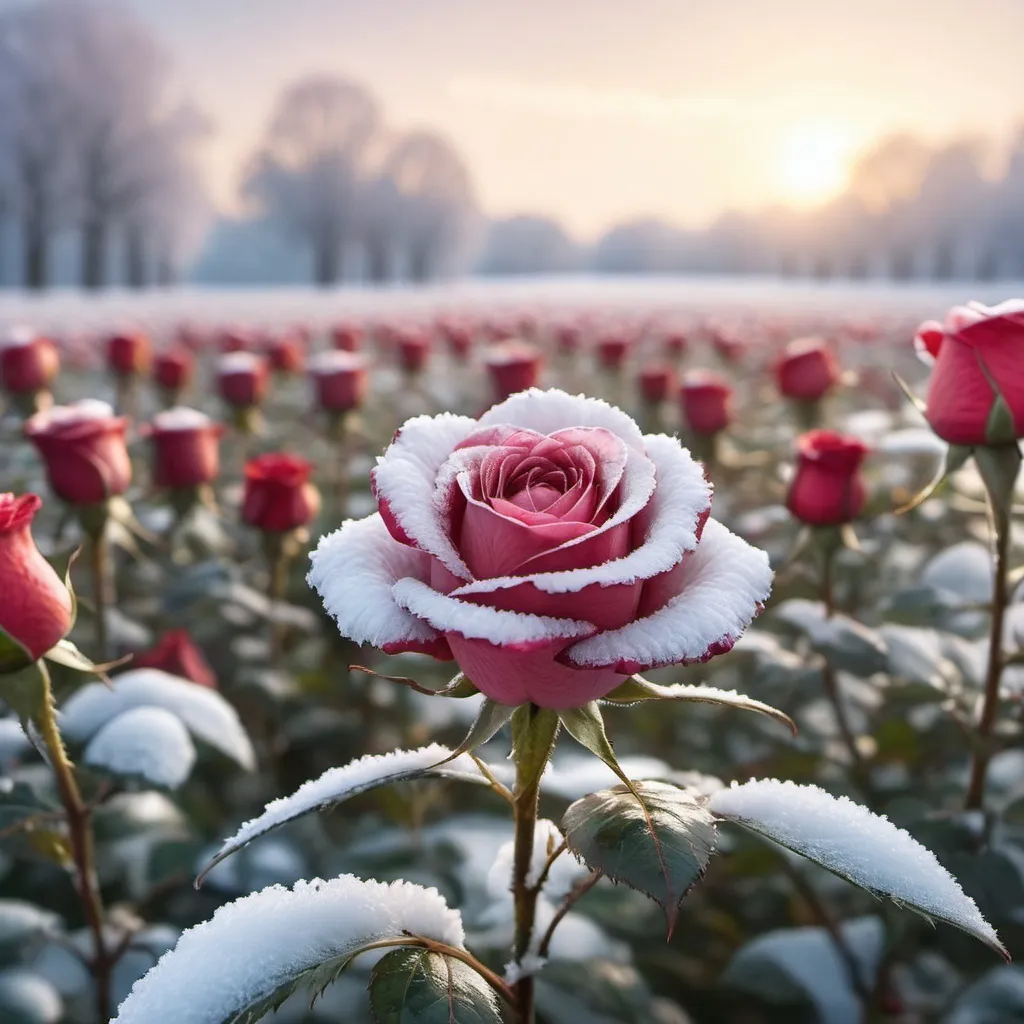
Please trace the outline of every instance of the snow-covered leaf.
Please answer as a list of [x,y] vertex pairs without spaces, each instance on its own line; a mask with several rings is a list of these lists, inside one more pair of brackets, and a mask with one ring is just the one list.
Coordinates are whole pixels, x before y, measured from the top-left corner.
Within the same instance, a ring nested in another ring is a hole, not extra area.
[[297,883],[293,889],[273,886],[218,908],[211,919],[184,932],[176,945],[135,985],[113,1020],[119,1024],[252,1024],[273,1010],[298,988],[308,987],[314,994],[329,985],[361,951],[376,943],[418,936],[461,948],[465,937],[459,913],[449,908],[437,891],[402,881],[385,884],[344,875],[329,881],[317,880]]
[[63,1016],[63,1003],[58,992],[48,981],[29,969],[13,967],[0,971],[0,1019],[7,1024],[56,1024]]
[[1006,951],[976,905],[930,851],[891,822],[844,797],[836,798],[816,786],[769,780],[757,780],[719,791],[710,797],[709,808],[716,817],[737,823],[810,859],[851,882],[880,896],[885,896],[927,917],[945,921],[969,932],[1005,956]]
[[85,747],[84,764],[121,776],[140,778],[157,787],[175,789],[188,778],[196,759],[196,750],[188,731],[180,718],[171,712],[159,707],[139,706],[118,715],[101,727]]
[[59,916],[24,900],[14,899],[0,899],[0,957],[5,958],[15,952],[21,952],[33,938],[60,929]]

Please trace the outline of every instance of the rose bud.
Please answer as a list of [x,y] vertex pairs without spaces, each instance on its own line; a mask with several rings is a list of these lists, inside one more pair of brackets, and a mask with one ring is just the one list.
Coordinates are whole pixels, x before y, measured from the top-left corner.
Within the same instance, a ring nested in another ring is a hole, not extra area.
[[165,397],[167,404],[174,405],[191,381],[194,373],[194,357],[188,349],[180,347],[157,354],[154,363],[154,376]]
[[485,362],[490,378],[495,401],[502,401],[515,393],[535,386],[539,381],[542,368],[542,357],[540,351],[532,345],[523,342],[509,341],[490,347],[485,356]]
[[303,371],[305,359],[303,351],[299,343],[294,338],[284,337],[273,340],[270,345],[268,351],[270,365],[273,371],[283,375],[294,375]]
[[249,333],[238,327],[225,328],[220,334],[218,344],[221,354],[252,351],[253,340]]
[[362,346],[364,332],[358,325],[350,323],[343,323],[335,326],[332,330],[331,335],[333,347],[338,350],[350,352],[358,352]]
[[126,445],[126,419],[115,416],[108,403],[92,399],[86,399],[66,406],[57,406],[34,415],[25,424],[24,431],[45,461],[50,485],[55,494],[71,505],[97,505],[125,492],[131,481],[131,464]]
[[821,338],[805,338],[796,340],[787,345],[774,367],[777,385],[781,394],[790,399],[812,402],[820,400],[836,385],[840,378],[840,371],[834,355],[826,343]]
[[[31,523],[43,501],[32,493],[18,496],[3,492],[0,496],[0,577],[4,584],[0,591],[0,628],[27,651],[32,661],[37,660],[58,643],[70,631],[72,622],[72,600],[64,582],[39,551],[31,534]],[[0,661],[0,672],[24,667],[25,659],[15,654]]]
[[473,344],[473,332],[467,324],[453,323],[449,322],[440,327],[440,331],[445,339],[450,355],[457,360],[464,360],[468,358],[472,350]]
[[286,533],[307,525],[316,517],[320,509],[320,497],[316,487],[309,481],[313,466],[304,459],[283,453],[267,453],[246,462],[244,494],[241,514],[244,521],[266,533]]
[[741,361],[746,345],[740,340],[720,329],[712,329],[712,345],[721,360],[728,364],[735,364]]
[[330,350],[317,353],[309,360],[308,371],[315,388],[316,396],[321,409],[332,414],[344,414],[361,406],[368,391],[369,382],[366,361],[361,355],[345,350]]
[[602,337],[597,341],[597,352],[599,364],[603,370],[615,373],[620,372],[623,366],[630,347],[629,342],[624,336],[616,334]]
[[208,340],[207,336],[203,330],[195,324],[185,323],[179,325],[176,334],[176,347],[187,350],[191,353],[199,353],[206,347]]
[[450,659],[490,698],[508,706],[529,702],[552,709],[578,707],[606,695],[632,674],[665,665],[701,662],[731,648],[768,596],[772,576],[766,556],[710,518],[711,489],[701,467],[674,437],[643,434],[629,415],[599,400],[533,389],[516,394],[475,420],[447,415],[409,419],[377,464],[372,479],[379,512],[362,520],[351,520],[319,542],[309,577],[345,637],[394,653],[414,651]]
[[682,413],[691,432],[697,435],[712,436],[727,428],[732,420],[732,389],[724,379],[712,372],[699,370],[687,373],[683,378],[680,391],[680,401]]
[[12,396],[33,398],[40,393],[48,390],[60,367],[60,359],[57,347],[51,340],[26,327],[14,327],[0,341],[0,381],[5,392]]
[[943,325],[932,322],[919,327],[915,343],[922,357],[933,365],[927,393],[927,420],[937,435],[950,444],[964,446],[981,446],[1010,443],[1024,436],[1024,300],[1013,300],[991,308],[975,303],[952,310]]
[[563,324],[556,330],[556,349],[561,356],[571,356],[578,352],[582,343],[582,328],[576,324]]
[[685,353],[687,346],[687,340],[685,334],[677,331],[666,334],[662,341],[662,345],[665,356],[672,361],[678,361]]
[[254,353],[246,351],[235,351],[221,356],[218,365],[218,388],[221,398],[231,407],[242,410],[254,408],[259,405],[265,396],[269,381],[269,371],[265,359]]
[[798,465],[788,493],[787,508],[799,520],[811,526],[833,526],[848,523],[860,514],[866,501],[866,490],[861,474],[861,466],[869,449],[858,439],[826,430],[815,430],[804,434],[798,439]]
[[147,651],[134,654],[131,664],[132,669],[143,668],[153,668],[158,669],[208,688],[217,688],[217,679],[215,673],[202,653],[192,640],[186,629],[174,629],[165,633],[154,647]]
[[137,376],[146,372],[149,368],[151,357],[149,340],[144,334],[137,332],[121,332],[111,336],[107,343],[107,366],[115,376],[124,378]]
[[430,341],[426,334],[420,331],[412,330],[402,330],[396,340],[400,365],[406,374],[413,375],[420,373],[424,368],[430,353]]
[[644,402],[651,405],[659,405],[675,393],[677,386],[676,376],[672,367],[664,363],[652,363],[643,367],[638,376],[639,389]]
[[176,490],[192,489],[213,482],[219,474],[219,442],[225,428],[198,410],[182,407],[178,407],[157,414],[153,419],[149,434],[152,450],[152,471],[154,484],[158,487]]

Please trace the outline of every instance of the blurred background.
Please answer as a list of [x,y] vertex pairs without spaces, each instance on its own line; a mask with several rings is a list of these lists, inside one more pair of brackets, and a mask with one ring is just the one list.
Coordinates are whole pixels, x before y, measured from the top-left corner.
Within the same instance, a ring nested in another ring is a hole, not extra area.
[[420,283],[466,275],[611,274],[775,275],[814,280],[1003,280],[1024,278],[1024,100],[1019,55],[1024,9],[1019,0],[863,0],[855,5],[802,0],[589,1],[363,0],[0,0],[0,286],[6,289],[275,285]]

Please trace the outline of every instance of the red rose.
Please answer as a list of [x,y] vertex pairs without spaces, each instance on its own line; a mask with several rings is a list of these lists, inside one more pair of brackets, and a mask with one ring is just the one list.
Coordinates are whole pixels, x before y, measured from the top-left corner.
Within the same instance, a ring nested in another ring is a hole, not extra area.
[[729,384],[716,374],[706,371],[694,371],[684,376],[680,392],[682,412],[691,431],[697,435],[711,436],[727,428],[732,419],[731,403],[732,399],[732,390]]
[[49,339],[41,336],[26,328],[14,328],[0,343],[0,379],[4,390],[10,394],[32,394],[47,389],[60,368],[60,358],[56,345]]
[[360,355],[344,350],[331,350],[318,353],[309,360],[309,373],[314,384],[318,403],[323,410],[334,413],[344,413],[359,407],[365,399],[369,384],[366,362]]
[[687,347],[687,340],[685,335],[680,332],[672,332],[665,336],[662,343],[665,355],[671,359],[677,360],[684,355]]
[[869,449],[858,439],[826,430],[815,430],[804,434],[798,439],[798,466],[787,497],[787,507],[794,516],[807,524],[815,526],[839,525],[855,519],[863,509],[866,499],[866,489],[860,473],[862,463]]
[[301,346],[291,338],[279,338],[272,342],[269,349],[269,357],[271,368],[276,372],[284,374],[298,374],[304,369],[304,355]]
[[808,401],[818,400],[830,391],[838,381],[840,376],[839,368],[834,355],[825,342],[818,338],[796,339],[787,346],[774,367],[778,389],[787,398]]
[[356,352],[362,347],[363,331],[357,324],[343,323],[335,326],[331,332],[333,347],[341,351]]
[[539,350],[526,343],[511,341],[490,347],[485,357],[485,363],[491,379],[492,389],[496,401],[500,402],[517,392],[523,391],[538,384],[542,368],[542,359]]
[[147,370],[150,362],[150,345],[145,335],[133,332],[123,332],[111,336],[107,343],[107,366],[117,376],[131,376],[143,373]]
[[731,364],[739,362],[743,355],[745,347],[744,342],[730,334],[721,328],[712,328],[712,345],[719,357],[725,362]]
[[950,444],[969,446],[1005,443],[1024,437],[1024,300],[1016,300],[991,308],[975,303],[951,310],[944,325],[932,322],[921,325],[915,342],[923,357],[934,364],[927,393],[927,417],[934,432]]
[[212,482],[219,475],[219,440],[225,428],[199,411],[187,408],[176,408],[157,414],[154,418],[149,434],[152,445],[154,483],[159,487],[173,489],[188,489]]
[[228,327],[221,332],[219,338],[219,349],[222,354],[228,354],[238,352],[246,352],[251,350],[253,340],[247,332],[241,328],[235,327]]
[[[0,581],[0,628],[21,645],[35,661],[52,648],[70,631],[72,611],[71,597],[63,581],[38,550],[31,534],[31,521],[43,502],[38,496],[31,494],[19,496],[4,492],[0,497]],[[22,667],[16,664],[0,666],[7,669]]]
[[264,532],[276,533],[287,532],[309,524],[317,515],[320,508],[320,495],[309,479],[313,466],[304,459],[281,453],[268,453],[250,460],[245,466],[245,484],[241,519]]
[[445,340],[451,355],[458,360],[465,360],[470,354],[473,344],[473,331],[468,324],[458,322],[446,321],[438,324],[438,328]]
[[24,430],[45,461],[50,485],[55,494],[70,504],[81,505],[99,504],[126,491],[131,481],[131,464],[126,445],[126,419],[115,416],[108,403],[88,399],[66,406],[59,406],[33,416],[26,422]]
[[213,689],[217,689],[217,679],[215,673],[202,653],[191,639],[186,629],[174,629],[164,634],[156,645],[148,651],[134,654],[131,664],[131,669],[146,668],[155,668]]
[[559,353],[566,356],[574,354],[579,351],[582,343],[582,328],[575,324],[563,324],[556,330],[556,346]]
[[182,348],[178,348],[160,353],[155,357],[154,368],[154,375],[158,384],[167,391],[176,394],[185,388],[191,381],[194,370],[194,358],[189,350]]
[[413,374],[421,372],[425,367],[430,351],[430,341],[424,332],[406,330],[400,333],[396,339],[400,365],[406,373]]
[[265,396],[269,381],[269,371],[266,361],[261,357],[251,352],[238,350],[227,354],[220,358],[218,370],[218,386],[221,397],[230,406],[243,409],[258,406]]
[[599,339],[597,343],[597,353],[600,366],[605,370],[615,372],[620,371],[624,363],[629,350],[629,342],[625,337],[618,335],[610,335]]
[[654,405],[662,403],[676,390],[677,384],[675,373],[670,365],[659,363],[654,363],[643,367],[638,378],[639,389],[645,402]]

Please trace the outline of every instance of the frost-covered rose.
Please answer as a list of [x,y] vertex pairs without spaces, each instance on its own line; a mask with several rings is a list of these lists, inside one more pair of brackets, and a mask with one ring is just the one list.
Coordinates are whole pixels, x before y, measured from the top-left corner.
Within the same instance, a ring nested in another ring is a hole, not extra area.
[[630,674],[656,666],[703,661],[732,647],[769,593],[771,577],[767,556],[708,518],[712,494],[701,467],[673,437],[643,434],[627,414],[601,401],[532,388],[492,408],[478,420],[450,414],[412,419],[402,428],[373,473],[379,512],[323,538],[312,558],[311,581],[345,636],[390,652],[417,651],[455,660],[483,693],[507,706],[530,702],[553,709],[577,706],[607,694]]

